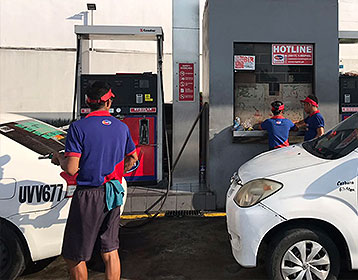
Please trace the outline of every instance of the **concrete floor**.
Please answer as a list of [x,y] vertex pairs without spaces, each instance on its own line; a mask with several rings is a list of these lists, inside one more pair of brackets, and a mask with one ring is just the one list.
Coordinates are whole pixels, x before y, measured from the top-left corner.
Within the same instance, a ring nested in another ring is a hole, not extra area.
[[[198,210],[204,210],[208,211],[216,209],[215,199],[215,195],[204,187],[201,189],[192,187],[186,190],[181,190],[177,187],[170,190],[167,198],[161,210],[163,211]],[[128,195],[124,210],[124,214],[130,214],[139,213],[141,214],[150,207],[161,197],[166,193],[166,189],[153,188],[149,187],[131,186],[128,189]],[[157,203],[151,210],[152,213],[156,212],[160,209],[161,203]]]
[[[241,268],[235,261],[232,255],[226,228],[226,222],[224,217],[214,218],[190,217],[182,218],[159,218],[148,224],[137,228],[122,228],[121,233],[121,246],[120,253],[122,268],[122,280],[214,280],[222,279],[231,280],[260,280],[267,279],[264,270],[260,268],[252,269]],[[49,279],[58,280],[69,279],[64,262],[60,256],[55,261],[39,272],[20,277],[19,280]],[[89,270],[89,279],[104,279],[103,266],[97,254],[92,261],[93,270]],[[340,280],[358,279],[358,271],[342,273]],[[133,222],[127,222],[126,227],[132,227],[142,223],[141,221]]]

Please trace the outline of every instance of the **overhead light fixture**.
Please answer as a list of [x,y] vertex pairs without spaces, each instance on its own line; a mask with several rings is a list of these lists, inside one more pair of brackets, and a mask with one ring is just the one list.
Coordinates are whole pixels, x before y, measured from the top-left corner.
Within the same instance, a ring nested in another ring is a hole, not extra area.
[[94,3],[87,3],[87,9],[93,11],[91,10],[96,10],[96,4]]

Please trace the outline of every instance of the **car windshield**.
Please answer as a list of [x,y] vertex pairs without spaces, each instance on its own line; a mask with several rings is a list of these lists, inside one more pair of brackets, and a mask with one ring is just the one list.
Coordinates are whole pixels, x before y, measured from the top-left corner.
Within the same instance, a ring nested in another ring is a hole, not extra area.
[[319,138],[303,143],[303,146],[305,150],[318,157],[326,159],[337,159],[343,157],[347,155],[353,151],[358,147],[358,112],[342,122]]
[[12,122],[0,124],[0,133],[19,143],[28,148],[42,155],[48,154],[54,151],[59,151],[64,150],[66,136],[66,132],[45,123],[32,119],[27,119],[20,121]]

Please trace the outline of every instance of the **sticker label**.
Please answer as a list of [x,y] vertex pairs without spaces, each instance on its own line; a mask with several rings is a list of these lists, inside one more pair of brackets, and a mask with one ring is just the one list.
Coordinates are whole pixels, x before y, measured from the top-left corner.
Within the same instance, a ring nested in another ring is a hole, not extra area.
[[145,101],[148,102],[152,102],[153,101],[153,97],[152,99],[151,94],[145,94]]
[[313,65],[313,44],[272,44],[272,65]]
[[358,112],[358,107],[342,107],[342,112]]
[[339,191],[341,192],[346,191],[351,192],[355,192],[355,189],[347,186],[343,187],[339,187]]
[[81,108],[80,112],[82,113],[80,114],[85,114],[90,113],[90,108]]
[[148,107],[150,108],[146,107],[148,108],[130,108],[130,113],[156,113],[156,108],[154,107]]
[[354,181],[347,181],[343,180],[345,181],[338,181],[337,184],[339,192],[347,191],[350,192],[355,192],[355,188],[353,188],[354,186]]
[[42,185],[20,186],[19,189],[19,196],[18,198],[20,203],[33,203],[48,202],[59,201],[64,198],[63,197],[65,193],[65,192],[62,191],[64,185],[60,184],[52,184],[50,185]]
[[194,100],[194,63],[179,63],[179,86],[178,84],[179,92],[179,97],[178,101],[180,102],[184,102],[188,101],[193,102]]
[[156,30],[155,29],[147,28],[140,28],[140,32],[150,33],[154,33]]
[[40,123],[36,121],[25,121],[27,122],[23,122],[16,124],[15,125],[15,126],[21,128],[26,131],[30,132],[34,134],[42,137],[46,139],[50,139],[59,140],[64,138],[62,135],[66,134],[64,132],[51,127],[45,124]]
[[255,70],[255,56],[243,55],[235,55],[234,58],[234,70]]
[[112,122],[111,121],[106,119],[107,120],[103,120],[102,123],[103,125],[107,126],[111,125]]

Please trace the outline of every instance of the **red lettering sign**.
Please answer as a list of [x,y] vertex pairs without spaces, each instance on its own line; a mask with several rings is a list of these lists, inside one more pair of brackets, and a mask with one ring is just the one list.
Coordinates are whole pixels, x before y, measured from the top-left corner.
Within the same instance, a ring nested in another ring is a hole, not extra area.
[[272,65],[313,65],[313,44],[272,44]]
[[179,101],[194,101],[194,63],[179,63]]
[[358,107],[342,107],[342,112],[358,112]]

